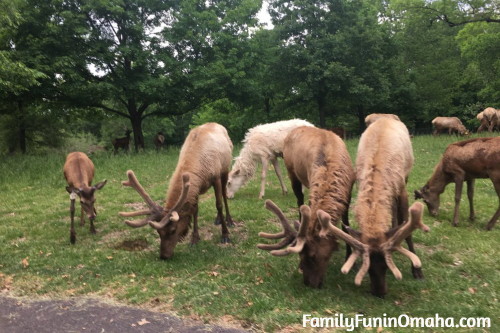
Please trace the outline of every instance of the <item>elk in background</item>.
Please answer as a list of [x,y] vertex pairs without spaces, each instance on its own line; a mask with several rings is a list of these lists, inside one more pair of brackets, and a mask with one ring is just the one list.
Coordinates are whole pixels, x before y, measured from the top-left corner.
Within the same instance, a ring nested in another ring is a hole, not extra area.
[[157,150],[161,149],[164,145],[165,139],[162,132],[161,131],[157,133],[154,138],[154,144]]
[[94,176],[95,168],[92,162],[85,153],[79,152],[73,152],[68,154],[63,168],[63,172],[66,180],[69,186],[65,187],[70,196],[70,207],[71,219],[70,240],[71,244],[75,244],[76,240],[76,234],[74,226],[75,201],[78,196],[80,198],[81,210],[81,215],[80,226],[83,226],[85,222],[84,211],[90,221],[90,230],[92,234],[96,233],[94,225],[94,220],[97,214],[96,210],[94,206],[96,200],[94,196],[95,191],[103,188],[107,182],[106,180],[94,186],[91,186]]
[[[170,259],[173,255],[176,244],[187,235],[192,217],[193,223],[193,231],[190,245],[194,245],[199,241],[198,222],[198,201],[199,195],[204,194],[210,187],[214,188],[217,212],[216,221],[222,224],[222,243],[229,243],[229,234],[226,224],[233,225],[227,203],[226,186],[229,170],[231,165],[233,145],[224,127],[215,123],[207,123],[191,130],[182,147],[177,166],[171,178],[164,206],[163,208],[151,199],[131,170],[127,171],[128,180],[121,184],[134,188],[148,204],[149,209],[129,213],[120,212],[119,215],[125,217],[149,215],[141,221],[125,221],[127,225],[135,228],[149,225],[157,231],[161,239],[160,252],[160,259]],[[226,212],[226,219],[224,219],[222,201],[224,201]]]
[[[471,139],[455,143],[449,145],[435,168],[432,176],[425,186],[419,190],[415,190],[415,199],[422,199],[427,206],[430,214],[433,216],[437,216],[440,204],[440,195],[449,183],[455,182],[455,207],[452,225],[457,227],[459,220],[459,208],[464,180],[467,184],[467,195],[469,200],[470,210],[469,218],[472,222],[475,218],[475,214],[473,206],[473,198],[475,182],[475,178],[488,178],[492,181],[498,197],[500,198],[500,137],[492,138],[479,138]],[[485,228],[490,231],[500,216],[500,205],[499,207]]]
[[[274,244],[258,244],[259,249],[270,250],[272,255],[281,256],[296,252],[300,257],[300,263],[299,267],[303,272],[304,284],[316,288],[321,287],[332,252],[338,250],[338,243],[334,237],[324,238],[319,236],[320,229],[317,214],[319,210],[327,211],[331,216],[334,224],[342,218],[343,224],[348,226],[348,211],[355,175],[351,160],[345,144],[340,137],[329,131],[316,128],[303,126],[295,129],[286,137],[283,152],[284,160],[301,215],[301,221],[298,232],[295,232],[281,210],[270,200],[266,200],[266,208],[274,213],[279,219],[283,227],[283,232],[276,234],[259,233],[260,237],[271,239],[284,238],[281,242]],[[309,206],[304,205],[304,195],[302,191],[302,185],[309,187]],[[351,249],[347,246],[346,258],[350,257]],[[287,249],[281,249],[288,245]]]
[[[426,232],[430,229],[422,223],[422,204],[416,202],[409,210],[406,185],[414,160],[412,146],[407,128],[402,122],[387,118],[382,118],[371,124],[362,135],[359,143],[356,164],[356,172],[358,184],[358,196],[355,208],[355,216],[359,226],[359,231],[346,226],[347,232],[341,230],[332,223],[329,212],[318,211],[318,215],[322,228],[321,236],[326,237],[329,233],[343,240],[354,248],[353,254],[348,258],[341,271],[345,274],[349,272],[358,257],[362,255],[363,263],[355,278],[355,284],[360,285],[364,276],[368,271],[370,278],[372,294],[383,298],[387,292],[386,273],[388,267],[398,280],[403,277],[392,260],[392,252],[397,251],[411,259],[413,276],[418,279],[423,279],[420,260],[415,254],[411,234],[417,228]],[[400,243],[406,238],[409,250],[404,249]],[[407,220],[410,212],[411,218]]]
[[118,149],[122,148],[124,151],[128,151],[129,150],[129,146],[131,130],[127,129],[125,131],[125,135],[127,136],[120,138],[115,138],[112,142],[114,149],[114,153],[117,154],[118,150]]
[[442,131],[448,129],[449,135],[456,131],[457,136],[459,134],[463,136],[468,136],[469,132],[462,123],[457,117],[437,117],[431,122],[435,128],[434,133],[433,131],[433,136],[437,135],[440,136]]
[[479,133],[485,129],[486,127],[491,134],[493,130],[493,129],[500,126],[500,115],[498,114],[498,110],[495,109],[491,107],[488,107],[477,115],[477,118],[480,122],[481,123],[479,128],[478,129],[477,133]]
[[325,129],[330,131],[334,133],[344,140],[344,141],[346,140],[346,136],[344,127],[340,126],[336,126],[336,127],[329,128],[325,128]]

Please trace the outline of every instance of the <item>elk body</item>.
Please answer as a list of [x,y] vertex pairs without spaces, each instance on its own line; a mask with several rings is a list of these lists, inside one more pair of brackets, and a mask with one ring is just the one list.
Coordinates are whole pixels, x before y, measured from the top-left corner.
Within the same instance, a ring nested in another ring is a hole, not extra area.
[[286,195],[287,191],[286,187],[283,181],[277,157],[282,155],[284,142],[287,135],[294,129],[301,126],[314,126],[307,121],[298,119],[282,121],[257,126],[248,130],[243,141],[244,145],[239,155],[236,159],[232,169],[229,175],[228,190],[228,197],[233,198],[236,192],[250,179],[254,176],[258,163],[262,163],[261,183],[259,199],[264,198],[266,178],[269,162],[271,161],[281,184],[283,195]]
[[461,135],[468,135],[469,133],[458,117],[436,117],[432,122],[435,129],[433,133],[434,137],[436,135],[440,136],[442,131],[448,129],[449,135],[450,135],[454,132]]
[[164,146],[165,138],[163,135],[163,134],[161,131],[157,133],[154,138],[154,144],[157,150],[161,149]]
[[[266,207],[279,217],[284,231],[275,235],[263,233],[258,233],[261,237],[270,239],[285,238],[277,244],[258,244],[259,249],[272,250],[271,254],[278,256],[286,255],[290,253],[298,253],[300,257],[300,268],[303,272],[304,283],[315,288],[321,287],[331,254],[338,249],[338,243],[334,237],[325,238],[319,237],[320,227],[317,216],[317,211],[322,210],[328,213],[335,224],[341,219],[348,226],[348,211],[355,175],[351,160],[345,145],[341,138],[329,131],[310,127],[299,127],[290,132],[285,140],[283,154],[285,163],[292,186],[301,214],[301,221],[298,232],[294,231],[280,209],[270,200],[266,200]],[[304,205],[304,195],[302,191],[302,185],[310,188],[309,197],[310,207]],[[347,255],[349,258],[351,249],[347,246]],[[282,249],[289,244],[288,248]]]
[[112,142],[114,149],[114,153],[116,154],[120,148],[124,150],[124,151],[128,151],[129,150],[129,146],[130,138],[131,131],[127,129],[125,132],[125,135],[127,136],[120,138],[115,138]]
[[[182,147],[177,166],[172,176],[167,193],[164,208],[153,201],[137,180],[132,170],[127,171],[128,181],[122,182],[126,186],[130,186],[136,190],[148,204],[149,209],[126,213],[120,212],[119,215],[126,217],[142,215],[149,215],[141,221],[124,221],[130,226],[135,228],[144,226],[148,224],[158,232],[161,240],[160,259],[170,259],[173,255],[176,244],[187,235],[191,218],[193,219],[193,231],[191,241],[191,246],[199,242],[198,221],[198,201],[199,195],[204,194],[210,187],[214,188],[216,200],[217,215],[216,222],[220,222],[222,226],[222,243],[229,243],[229,234],[226,223],[233,225],[227,204],[226,189],[227,178],[232,158],[232,143],[224,127],[215,123],[207,123],[190,131]],[[226,212],[226,219],[224,219],[222,200],[224,201]]]
[[480,122],[480,126],[478,129],[477,133],[479,133],[486,128],[487,128],[490,133],[492,133],[494,127],[499,127],[500,125],[500,118],[497,110],[491,107],[488,107],[477,115],[477,118]]
[[69,154],[68,154],[63,168],[63,172],[68,185],[66,189],[70,196],[70,208],[71,218],[70,241],[72,245],[76,242],[76,233],[74,227],[75,199],[79,196],[81,207],[81,213],[80,226],[83,226],[85,222],[84,213],[85,213],[90,221],[90,230],[93,235],[96,231],[93,223],[97,214],[94,205],[96,200],[94,196],[96,190],[102,189],[106,184],[106,180],[94,186],[91,186],[94,176],[95,168],[92,162],[85,153],[79,152],[74,152]]
[[[426,231],[430,230],[421,221],[423,206],[418,202],[409,209],[406,185],[414,161],[411,142],[407,128],[404,124],[393,119],[383,118],[371,124],[361,136],[359,144],[356,162],[356,172],[358,184],[358,196],[355,208],[355,216],[358,222],[359,230],[347,227],[348,232],[343,231],[332,224],[329,214],[322,211],[317,213],[322,226],[321,236],[331,234],[336,236],[352,246],[354,251],[341,269],[345,275],[352,267],[358,257],[362,255],[363,263],[355,278],[356,285],[360,285],[365,274],[369,273],[371,285],[371,291],[375,296],[382,297],[387,293],[386,274],[388,267],[399,280],[403,276],[392,261],[392,251],[398,251],[411,259],[413,276],[419,279],[423,278],[420,261],[415,254],[411,234],[417,228]],[[410,251],[402,248],[401,243],[405,238]]]
[[400,119],[397,115],[391,114],[376,113],[368,115],[365,119],[365,123],[367,127],[379,119],[384,118],[390,118],[395,120],[400,121]]
[[[470,209],[470,213],[469,217],[472,222],[475,218],[475,214],[473,204],[473,197],[475,181],[476,178],[489,178],[493,183],[496,193],[500,199],[500,137],[492,138],[479,138],[471,139],[451,144],[446,149],[441,159],[435,168],[432,176],[425,186],[419,190],[415,190],[415,199],[422,199],[427,206],[430,214],[434,216],[438,215],[440,203],[440,195],[449,183],[455,183],[455,207],[452,225],[457,227],[459,220],[459,208],[463,185],[465,181],[467,184],[467,194],[469,201]],[[491,230],[500,216],[500,205],[499,207],[487,225],[486,229]]]

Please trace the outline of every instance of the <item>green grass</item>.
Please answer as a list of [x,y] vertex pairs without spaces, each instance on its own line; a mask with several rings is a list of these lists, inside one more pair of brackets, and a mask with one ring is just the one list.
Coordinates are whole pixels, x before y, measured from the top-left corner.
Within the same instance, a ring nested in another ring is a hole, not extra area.
[[[69,200],[62,171],[65,155],[7,157],[0,162],[0,288],[9,288],[14,295],[60,297],[95,295],[147,308],[174,311],[180,315],[212,322],[230,322],[258,330],[299,329],[304,312],[324,317],[338,312],[350,317],[358,313],[374,317],[407,315],[432,318],[437,313],[442,317],[491,317],[493,331],[499,331],[500,240],[500,223],[489,233],[484,228],[498,206],[498,199],[490,180],[476,180],[476,222],[468,222],[468,202],[464,191],[460,213],[460,225],[456,229],[450,225],[454,204],[454,186],[450,185],[442,196],[440,213],[435,219],[424,210],[424,223],[431,227],[431,233],[414,232],[414,239],[426,279],[422,282],[412,279],[409,259],[397,254],[394,261],[404,275],[400,282],[387,273],[389,292],[384,300],[370,296],[368,276],[360,287],[354,285],[354,272],[344,275],[340,273],[346,247],[342,243],[340,252],[333,254],[322,289],[317,290],[304,286],[298,270],[298,256],[274,257],[256,247],[259,231],[280,230],[275,217],[264,208],[264,202],[258,199],[260,181],[256,178],[239,191],[230,203],[230,209],[237,226],[230,229],[232,245],[220,245],[221,228],[212,224],[216,214],[213,190],[200,197],[200,242],[193,248],[186,242],[177,245],[173,259],[169,261],[159,260],[159,237],[151,227],[133,229],[125,225],[117,212],[134,210],[133,204],[143,201],[133,189],[121,187],[128,169],[134,170],[138,178],[154,200],[164,200],[170,176],[175,168],[179,150],[114,156],[101,153],[91,157],[96,167],[95,183],[107,178],[108,183],[97,195],[97,236],[90,235],[88,221],[84,227],[77,226],[77,243],[72,247],[69,242]],[[415,162],[407,190],[413,204],[413,190],[422,187],[426,182],[447,145],[461,138],[443,136],[439,138],[426,136],[413,138]],[[270,169],[265,196],[276,202],[290,219],[298,217],[295,197],[287,180],[288,196],[283,197],[276,175]],[[354,163],[358,140],[348,140],[347,145]],[[434,333],[442,329],[428,329]]]

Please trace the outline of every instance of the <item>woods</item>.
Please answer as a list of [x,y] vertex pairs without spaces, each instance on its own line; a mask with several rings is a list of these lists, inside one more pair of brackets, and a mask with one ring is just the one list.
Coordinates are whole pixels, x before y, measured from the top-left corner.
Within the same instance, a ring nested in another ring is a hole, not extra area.
[[496,1],[488,0],[475,2],[402,0],[382,1],[269,1],[272,29],[265,29],[256,17],[263,1],[239,0],[226,1],[76,0],[65,1],[7,0],[0,3],[0,153],[35,152],[59,148],[84,139],[90,143],[112,149],[111,140],[123,136],[124,128],[132,130],[131,145],[136,151],[153,147],[154,134],[164,132],[166,145],[179,145],[192,127],[212,120],[224,125],[235,142],[242,139],[247,129],[256,125],[295,117],[305,119],[321,127],[343,126],[349,133],[359,134],[364,128],[364,117],[375,112],[397,114],[411,129],[431,129],[431,120],[438,116],[458,117],[470,131],[480,127],[475,115],[488,106],[499,108],[500,79],[497,52],[500,41],[500,27]]

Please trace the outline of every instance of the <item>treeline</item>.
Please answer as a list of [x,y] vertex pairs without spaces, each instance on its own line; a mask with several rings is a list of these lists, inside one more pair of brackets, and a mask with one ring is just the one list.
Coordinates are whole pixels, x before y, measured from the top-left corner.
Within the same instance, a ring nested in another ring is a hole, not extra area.
[[210,121],[218,122],[227,128],[233,140],[241,140],[247,129],[258,124],[296,117],[306,119],[322,127],[344,126],[352,134],[364,130],[364,117],[373,112],[397,114],[410,128],[430,128],[430,121],[437,116],[458,116],[471,130],[479,126],[474,116],[487,106],[500,107],[500,56],[500,22],[496,0],[468,2],[456,1],[386,0],[268,1],[273,29],[264,29],[256,18],[263,2],[251,0],[3,0],[0,4],[0,152],[33,151],[82,141],[110,147],[112,138],[123,136],[125,128],[133,130],[133,146],[137,149],[152,147],[153,136],[161,130],[169,145],[181,143],[190,127]]

